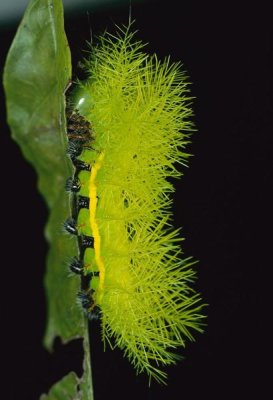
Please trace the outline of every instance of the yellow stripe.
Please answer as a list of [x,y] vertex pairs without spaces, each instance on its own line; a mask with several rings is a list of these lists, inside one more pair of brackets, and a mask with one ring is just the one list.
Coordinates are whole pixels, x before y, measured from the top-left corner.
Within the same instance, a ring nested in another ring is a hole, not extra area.
[[99,229],[96,218],[97,198],[97,194],[96,177],[98,172],[102,165],[102,162],[104,157],[104,153],[101,153],[98,159],[94,165],[91,169],[90,179],[89,186],[89,191],[90,205],[89,209],[90,215],[90,224],[92,232],[94,238],[94,242],[95,260],[100,274],[99,285],[98,289],[100,290],[104,287],[105,273],[105,267],[103,261],[101,257],[101,239]]

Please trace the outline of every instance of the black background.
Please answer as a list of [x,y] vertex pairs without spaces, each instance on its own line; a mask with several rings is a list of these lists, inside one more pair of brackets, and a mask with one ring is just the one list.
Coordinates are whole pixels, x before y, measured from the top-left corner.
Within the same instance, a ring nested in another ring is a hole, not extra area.
[[[92,361],[94,380],[95,400],[103,400],[111,398],[152,400],[189,398],[227,399],[247,398],[251,395],[258,399],[269,398],[264,394],[269,385],[266,362],[269,350],[268,330],[272,311],[264,317],[262,313],[267,303],[262,296],[271,262],[266,254],[270,249],[269,213],[266,206],[270,205],[267,192],[273,182],[270,168],[272,124],[272,27],[269,10],[262,3],[242,5],[220,2],[216,5],[206,2],[169,1],[146,2],[132,7],[132,17],[137,20],[138,38],[149,43],[147,50],[158,54],[161,58],[170,54],[174,61],[182,60],[192,82],[192,94],[197,98],[194,104],[195,122],[198,130],[188,151],[194,154],[182,180],[176,183],[175,208],[175,224],[183,227],[185,255],[192,255],[199,260],[196,288],[201,291],[205,302],[209,303],[207,325],[204,335],[196,335],[196,343],[190,343],[183,353],[186,359],[170,369],[168,386],[164,387],[154,384],[148,389],[146,376],[135,377],[134,370],[118,351],[103,351],[97,326],[93,326],[92,343]],[[1,343],[1,368],[6,373],[1,388],[1,399],[34,400],[71,369],[81,373],[81,345],[77,341],[62,348],[57,340],[55,356],[50,356],[41,345],[46,319],[46,307],[43,289],[44,260],[48,247],[42,235],[48,212],[36,189],[36,175],[22,157],[17,145],[11,140],[3,112],[1,116],[1,172],[2,253],[1,272],[1,333],[5,335]],[[80,60],[86,41],[90,39],[90,26],[95,35],[107,29],[114,31],[114,24],[127,23],[129,6],[121,8],[105,9],[102,13],[83,10],[73,17],[66,14],[65,26],[75,63]],[[16,24],[1,29],[1,69],[16,29]],[[1,93],[1,110],[5,108]]]

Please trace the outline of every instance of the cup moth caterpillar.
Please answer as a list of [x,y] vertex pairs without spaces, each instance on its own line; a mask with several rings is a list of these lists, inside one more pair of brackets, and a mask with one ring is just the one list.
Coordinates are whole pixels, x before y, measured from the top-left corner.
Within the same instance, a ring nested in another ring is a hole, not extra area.
[[78,237],[79,253],[71,262],[71,271],[81,275],[81,288],[78,297],[89,318],[100,318],[103,342],[121,348],[138,372],[146,372],[149,377],[164,382],[167,374],[161,368],[177,361],[176,347],[185,345],[186,339],[193,340],[193,330],[202,331],[202,306],[200,296],[190,286],[196,274],[191,267],[193,263],[192,258],[182,259],[180,231],[172,227],[171,195],[174,189],[170,179],[182,176],[176,165],[186,163],[188,155],[185,151],[192,130],[190,96],[187,78],[179,63],[173,64],[168,58],[161,62],[156,55],[150,56],[143,51],[143,44],[137,40],[130,27],[118,29],[116,36],[107,33],[102,36],[85,61],[88,80],[78,83],[72,101],[74,109],[69,111],[67,128],[68,142],[68,153],[74,165],[74,175],[67,180],[66,189],[71,192],[71,215],[65,223],[66,230]]

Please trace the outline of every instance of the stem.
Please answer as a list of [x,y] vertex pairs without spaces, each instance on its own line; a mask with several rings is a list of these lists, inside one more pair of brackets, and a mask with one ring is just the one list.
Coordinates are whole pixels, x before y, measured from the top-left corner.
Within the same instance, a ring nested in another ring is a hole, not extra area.
[[90,348],[89,331],[88,319],[86,317],[84,320],[85,327],[84,332],[83,342],[84,356],[84,363],[83,365],[84,371],[82,379],[82,382],[80,386],[82,389],[84,394],[83,396],[83,400],[94,400],[94,395],[93,384],[92,373]]

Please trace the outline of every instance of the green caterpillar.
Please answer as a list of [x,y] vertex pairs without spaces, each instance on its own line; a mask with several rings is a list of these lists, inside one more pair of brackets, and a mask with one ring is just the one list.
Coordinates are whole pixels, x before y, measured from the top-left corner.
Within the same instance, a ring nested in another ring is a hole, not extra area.
[[74,111],[70,112],[68,126],[69,154],[75,167],[75,175],[67,182],[67,190],[72,191],[72,216],[65,224],[67,231],[77,234],[79,245],[79,257],[72,261],[71,270],[82,275],[82,285],[79,298],[90,319],[100,316],[103,342],[121,348],[138,372],[146,372],[149,377],[164,383],[167,374],[160,368],[176,362],[179,357],[175,351],[178,346],[184,346],[186,339],[193,339],[192,330],[202,331],[202,321],[200,296],[190,287],[196,273],[191,269],[192,258],[183,259],[180,244],[179,230],[173,228],[171,222],[171,194],[174,189],[168,178],[178,178],[181,174],[176,165],[186,163],[188,156],[185,151],[193,126],[189,119],[192,115],[187,78],[179,64],[171,64],[168,58],[163,62],[143,52],[143,43],[134,40],[134,36],[129,27],[120,29],[115,37],[106,33],[92,50],[90,58],[84,62],[89,78],[84,82],[79,82],[73,100]]

